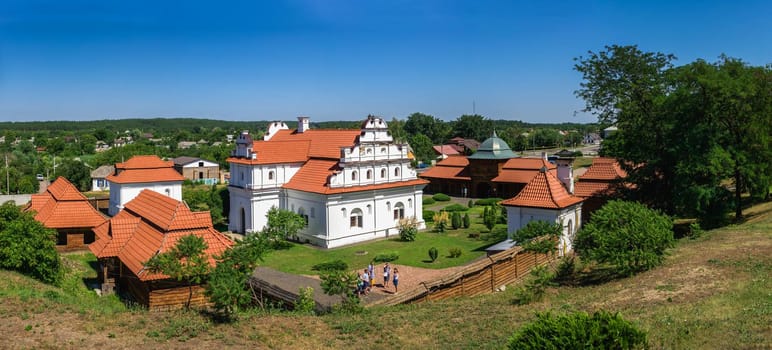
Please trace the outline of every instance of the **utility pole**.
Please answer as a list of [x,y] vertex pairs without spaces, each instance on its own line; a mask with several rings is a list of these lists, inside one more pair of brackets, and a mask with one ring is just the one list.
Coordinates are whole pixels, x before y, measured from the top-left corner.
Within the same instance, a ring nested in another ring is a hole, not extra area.
[[6,152],[5,157],[5,163],[6,173],[7,187],[7,191],[6,193],[10,195],[9,184],[9,179],[8,162],[8,157]]

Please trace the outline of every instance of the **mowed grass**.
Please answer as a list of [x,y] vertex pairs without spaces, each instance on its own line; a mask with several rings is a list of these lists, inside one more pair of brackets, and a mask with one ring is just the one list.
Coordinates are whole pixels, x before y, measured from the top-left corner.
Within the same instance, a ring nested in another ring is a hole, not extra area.
[[109,348],[113,349],[204,348],[339,349],[501,349],[515,330],[532,319],[537,311],[564,312],[606,310],[619,313],[646,331],[651,349],[729,349],[770,348],[772,344],[772,237],[772,202],[747,209],[748,222],[711,231],[696,239],[680,239],[662,267],[634,276],[595,285],[549,288],[544,301],[524,306],[512,305],[514,286],[501,293],[390,307],[376,307],[358,315],[335,314],[310,316],[269,309],[242,313],[238,322],[231,324],[219,324],[196,312],[148,312],[137,308],[113,307],[117,301],[111,297],[101,299],[76,281],[96,275],[89,268],[94,257],[87,255],[64,255],[67,266],[72,266],[69,278],[73,287],[59,288],[45,285],[13,272],[0,271],[0,348]]
[[[446,230],[443,234],[433,231],[433,223],[427,222],[427,229],[418,233],[415,241],[409,242],[401,241],[398,234],[390,238],[333,249],[323,249],[307,244],[293,244],[287,249],[274,251],[267,255],[262,264],[289,273],[310,275],[319,273],[311,268],[316,264],[339,259],[346,262],[351,269],[364,267],[379,254],[397,253],[399,257],[397,264],[426,268],[438,269],[463,265],[485,255],[484,249],[492,244],[499,242],[506,234],[506,225],[501,224],[496,226],[491,234],[482,224],[482,219],[478,217],[482,211],[482,207],[474,207],[469,212],[472,224],[469,229]],[[434,263],[429,260],[428,250],[432,247],[438,248],[439,258]],[[451,248],[459,248],[462,252],[460,257],[450,258],[449,253]],[[429,207],[436,210],[450,204],[450,202],[445,202]],[[470,233],[476,233],[478,238],[470,238]]]

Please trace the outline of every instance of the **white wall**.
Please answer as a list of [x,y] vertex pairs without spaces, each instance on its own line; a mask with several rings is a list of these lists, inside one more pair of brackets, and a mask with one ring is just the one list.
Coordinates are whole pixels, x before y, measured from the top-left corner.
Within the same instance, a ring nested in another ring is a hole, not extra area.
[[148,189],[164,195],[167,195],[175,200],[182,201],[182,181],[172,181],[168,182],[142,183],[120,184],[110,182],[110,203],[108,213],[110,216],[114,216],[123,208],[125,204],[134,199],[143,189]]
[[563,227],[563,231],[558,248],[561,255],[572,251],[572,243],[575,236],[576,232],[581,226],[581,203],[572,206],[564,209],[548,209],[521,207],[506,206],[508,231],[510,236],[516,231],[525,226],[531,221],[535,221],[539,220],[554,223],[561,223]]

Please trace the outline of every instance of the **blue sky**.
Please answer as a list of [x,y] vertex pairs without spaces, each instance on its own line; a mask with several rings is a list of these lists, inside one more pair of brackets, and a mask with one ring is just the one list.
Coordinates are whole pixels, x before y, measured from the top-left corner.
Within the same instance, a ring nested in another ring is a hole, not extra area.
[[522,120],[530,122],[592,122],[595,116],[579,112],[584,104],[573,96],[581,78],[573,69],[573,58],[612,44],[635,44],[644,50],[676,54],[680,65],[701,57],[714,62],[721,53],[758,65],[772,64],[772,1],[699,2],[687,1],[579,1],[560,2],[530,1],[337,0],[213,1],[67,1],[5,0],[0,3],[0,120],[85,120],[139,117],[195,117],[234,120],[292,120],[303,114],[314,120],[358,120],[370,114],[403,119],[412,112],[424,112],[448,121],[475,111],[489,118]]

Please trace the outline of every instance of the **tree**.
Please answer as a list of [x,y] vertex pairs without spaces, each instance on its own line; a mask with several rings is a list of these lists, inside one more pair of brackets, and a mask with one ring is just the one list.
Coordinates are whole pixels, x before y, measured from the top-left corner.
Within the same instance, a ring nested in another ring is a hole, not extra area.
[[427,136],[432,144],[441,144],[446,141],[450,132],[450,127],[443,121],[433,116],[420,113],[414,113],[407,117],[404,127],[404,129],[407,134],[412,137],[421,134]]
[[537,313],[537,319],[526,324],[513,334],[508,343],[508,349],[642,349],[647,347],[646,333],[640,330],[632,323],[623,319],[619,313],[613,314],[603,311],[597,311],[591,316],[584,312],[580,312],[564,315],[556,315],[549,313]]
[[64,275],[64,269],[59,255],[55,248],[56,236],[56,231],[46,228],[39,222],[35,220],[33,214],[29,212],[22,212],[12,200],[0,205],[0,267],[14,270],[33,277],[45,283],[56,285],[60,284]]
[[454,230],[458,229],[462,227],[462,220],[461,216],[459,212],[454,212],[451,216],[451,226]]
[[452,134],[454,137],[459,136],[465,138],[471,138],[481,142],[491,136],[494,130],[493,121],[475,113],[474,115],[463,115],[456,119],[452,124]]
[[408,134],[405,130],[405,124],[406,122],[395,117],[388,124],[389,132],[395,141],[396,142],[407,142],[408,138]]
[[431,140],[426,135],[418,134],[411,137],[409,143],[415,155],[416,159],[425,163],[431,163],[431,161],[435,159],[435,155],[433,149]]
[[65,159],[57,168],[58,174],[72,183],[79,191],[88,191],[91,187],[91,177],[89,168],[83,163],[81,161],[69,159]]
[[188,299],[185,305],[186,309],[190,309],[190,304],[193,292],[193,286],[204,282],[210,271],[210,265],[206,254],[207,244],[202,237],[191,234],[179,238],[175,245],[169,251],[156,254],[147,261],[144,265],[151,273],[161,273],[188,286],[189,292]]
[[498,212],[499,212],[496,207],[490,206],[486,206],[483,215],[483,222],[486,227],[490,232],[493,229],[497,221]]
[[593,214],[590,220],[577,234],[574,244],[574,249],[585,259],[610,264],[617,273],[628,275],[649,269],[662,263],[666,249],[672,246],[674,241],[672,228],[673,224],[670,218],[639,203],[616,200],[609,202]]
[[448,212],[444,211],[440,211],[436,213],[435,213],[433,217],[434,227],[436,231],[443,234],[449,225],[449,217]]
[[330,295],[339,295],[341,298],[341,310],[351,312],[356,312],[361,311],[360,299],[356,297],[354,293],[358,278],[356,274],[340,270],[328,270],[320,273],[321,286],[325,294]]
[[562,235],[562,226],[558,223],[552,223],[540,220],[535,220],[530,222],[518,230],[512,235],[512,239],[526,251],[541,253],[555,252],[557,243]]
[[469,228],[471,224],[471,220],[469,215],[470,214],[466,213],[465,214],[463,217],[463,226],[466,230],[467,229]]
[[270,240],[274,245],[274,247],[278,247],[286,240],[293,237],[296,237],[297,233],[307,225],[304,217],[291,211],[272,207],[266,215],[268,220],[267,224],[260,233]]
[[249,279],[257,265],[272,248],[269,242],[263,235],[249,235],[237,241],[234,246],[224,252],[210,275],[206,288],[206,293],[215,308],[230,318],[239,311],[251,303],[253,296],[248,284]]

